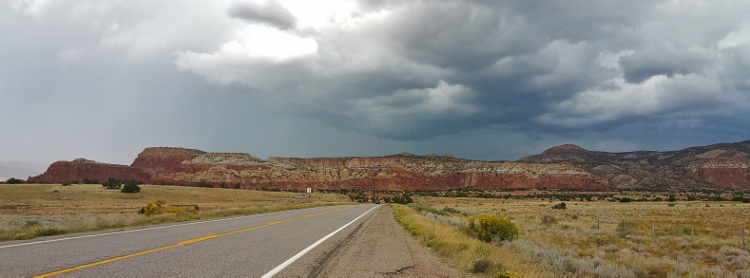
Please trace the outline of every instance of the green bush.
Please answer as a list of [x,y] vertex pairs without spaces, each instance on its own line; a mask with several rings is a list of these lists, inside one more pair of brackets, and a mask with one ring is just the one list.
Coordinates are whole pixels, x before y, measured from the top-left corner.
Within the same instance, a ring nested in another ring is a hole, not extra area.
[[402,193],[401,195],[393,198],[390,200],[394,203],[403,204],[408,204],[413,202],[413,200],[410,195],[409,193]]
[[125,183],[126,184],[122,187],[121,192],[124,193],[139,193],[141,189],[138,184],[135,180],[130,180]]
[[17,179],[12,177],[5,182],[8,184],[24,184],[25,182],[25,181],[21,179]]
[[486,259],[482,259],[474,262],[471,271],[473,273],[485,273],[492,267],[493,263],[490,261]]
[[[214,186],[206,181],[205,179],[202,179],[194,186],[199,187],[213,188]],[[265,189],[264,191],[266,191]]]
[[468,218],[467,222],[469,230],[476,234],[476,237],[480,240],[486,242],[490,242],[494,239],[503,240],[512,240],[518,237],[518,229],[507,217],[499,217],[482,214],[477,217],[473,216],[473,215]]
[[99,184],[99,181],[95,179],[90,179],[84,178],[83,180],[83,184]]
[[102,185],[104,187],[108,189],[120,189],[122,185],[122,181],[117,179],[112,178],[108,178]]

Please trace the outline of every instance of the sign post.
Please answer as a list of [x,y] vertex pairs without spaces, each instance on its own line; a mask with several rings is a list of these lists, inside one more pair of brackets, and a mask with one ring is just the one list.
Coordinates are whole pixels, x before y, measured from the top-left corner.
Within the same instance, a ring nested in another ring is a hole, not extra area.
[[307,188],[308,197],[309,201],[307,202],[311,203],[311,192],[312,192],[311,188]]

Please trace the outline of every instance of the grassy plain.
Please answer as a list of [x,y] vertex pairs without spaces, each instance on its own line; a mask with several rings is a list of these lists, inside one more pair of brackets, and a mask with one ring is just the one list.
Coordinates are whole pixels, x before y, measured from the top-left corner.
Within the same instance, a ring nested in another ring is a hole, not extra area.
[[[76,185],[66,186],[46,184],[23,184],[19,185],[0,185],[0,240],[23,239],[47,235],[125,227],[208,218],[269,212],[274,211],[351,202],[348,197],[338,194],[313,193],[311,197],[312,203],[308,203],[308,195],[304,193],[276,192],[231,189],[170,186],[141,185],[141,192],[128,194],[115,190],[106,189],[99,185]],[[149,203],[154,203],[157,198],[165,199],[168,206],[200,207],[200,212],[196,214],[168,214],[148,217],[138,214],[139,209]]]
[[[604,201],[566,201],[566,209],[551,209],[561,201],[467,198],[414,197],[416,203],[427,205],[437,211],[448,210],[462,212],[444,215],[432,213],[423,210],[421,223],[442,223],[443,227],[450,227],[459,234],[469,215],[485,214],[509,217],[519,229],[520,235],[518,239],[508,242],[493,242],[490,253],[499,255],[485,256],[497,267],[485,273],[488,277],[502,269],[520,273],[522,277],[560,276],[575,277],[750,277],[750,254],[742,248],[742,230],[750,228],[750,204],[735,202],[679,201],[674,203],[664,202],[638,202],[624,203]],[[475,253],[457,258],[449,258],[453,265],[465,271],[470,270],[481,257]],[[453,242],[455,239],[443,238],[434,240]],[[519,257],[514,261],[508,261],[505,257]],[[746,235],[746,240],[750,242],[750,235]],[[429,246],[428,240],[422,240]],[[420,219],[414,216],[409,219]]]

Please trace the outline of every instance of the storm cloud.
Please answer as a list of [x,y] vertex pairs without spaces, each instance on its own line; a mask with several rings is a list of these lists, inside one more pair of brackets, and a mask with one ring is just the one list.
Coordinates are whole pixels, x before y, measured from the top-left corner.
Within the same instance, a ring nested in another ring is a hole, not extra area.
[[0,45],[3,63],[0,67],[0,96],[6,108],[2,126],[21,131],[3,143],[14,148],[0,152],[11,160],[22,160],[27,153],[39,152],[31,161],[87,155],[126,163],[143,147],[165,145],[190,147],[212,151],[242,151],[258,155],[325,156],[354,155],[383,155],[405,151],[417,153],[451,153],[460,157],[494,160],[515,159],[561,143],[575,143],[589,149],[615,151],[678,149],[693,145],[746,140],[750,134],[746,120],[750,114],[750,24],[746,16],[750,3],[735,1],[694,2],[690,1],[329,1],[188,1],[179,3],[139,1],[45,1],[23,0],[0,6],[1,34],[10,42]]

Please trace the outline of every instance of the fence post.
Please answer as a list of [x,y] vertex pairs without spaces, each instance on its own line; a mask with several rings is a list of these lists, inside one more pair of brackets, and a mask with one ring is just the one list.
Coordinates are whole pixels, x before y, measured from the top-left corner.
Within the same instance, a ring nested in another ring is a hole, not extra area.
[[600,219],[598,216],[597,221],[597,230],[600,230]]
[[746,248],[745,239],[745,235],[746,229],[743,228],[742,231],[742,249],[745,250]]

